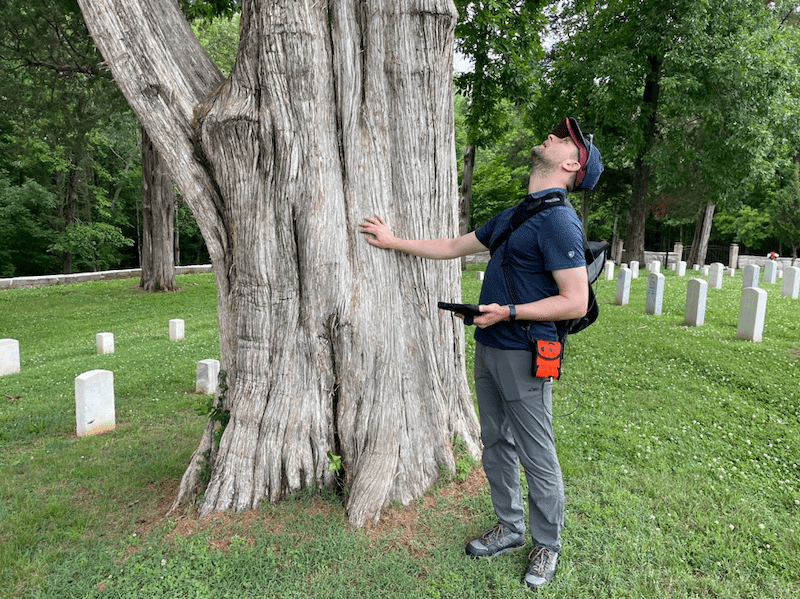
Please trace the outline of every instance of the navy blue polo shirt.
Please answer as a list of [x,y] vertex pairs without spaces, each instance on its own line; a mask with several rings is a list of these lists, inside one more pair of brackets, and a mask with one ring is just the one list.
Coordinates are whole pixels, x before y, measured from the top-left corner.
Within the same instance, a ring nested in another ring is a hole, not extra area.
[[[585,266],[581,222],[570,204],[548,208],[529,218],[498,248],[488,263],[480,295],[480,304],[521,304],[533,302],[558,294],[558,288],[552,276],[551,271]],[[474,335],[476,341],[494,348],[508,350],[531,350],[531,344],[519,320],[515,323],[504,321],[484,329],[476,328]],[[491,247],[493,240],[507,229],[516,205],[501,212],[475,231],[477,239],[486,247]],[[530,325],[530,338],[553,341],[558,339],[555,323],[551,321],[524,322]],[[505,277],[503,265],[507,252],[509,264],[506,268],[512,281],[517,301],[513,301]],[[534,195],[538,197],[555,190],[549,188]]]

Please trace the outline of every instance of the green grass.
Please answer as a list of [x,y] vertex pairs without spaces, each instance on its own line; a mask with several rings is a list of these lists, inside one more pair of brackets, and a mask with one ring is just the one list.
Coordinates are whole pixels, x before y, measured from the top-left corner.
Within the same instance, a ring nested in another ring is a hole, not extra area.
[[[488,491],[475,470],[465,483],[468,460],[462,460],[456,479],[446,478],[409,507],[389,507],[384,524],[364,531],[349,528],[336,495],[311,493],[253,512],[218,516],[198,522],[192,518],[163,518],[205,423],[197,408],[205,399],[193,392],[197,360],[218,357],[214,278],[207,274],[178,276],[179,293],[143,294],[131,279],[0,292],[0,337],[19,339],[22,373],[0,377],[0,597],[529,597],[521,579],[527,561],[524,551],[477,563],[464,556],[463,543],[493,521]],[[769,295],[763,342],[753,343],[735,339],[742,277],[726,278],[723,290],[710,289],[704,327],[682,326],[687,280],[667,271],[662,316],[644,314],[646,277],[633,281],[629,306],[614,306],[615,281],[600,281],[601,317],[595,325],[569,340],[562,379],[554,389],[555,430],[567,495],[566,527],[556,580],[539,595],[547,597],[638,597],[793,598],[800,595],[800,434],[800,301],[781,297],[779,285],[764,285]],[[109,434],[78,439],[75,435],[74,377],[97,367],[114,371],[118,429]],[[96,356],[95,333],[114,332],[116,353]],[[463,277],[464,301],[476,301],[479,288],[472,265]],[[186,340],[170,343],[167,322],[174,317],[186,320]],[[475,352],[471,340],[467,349],[468,370]]]

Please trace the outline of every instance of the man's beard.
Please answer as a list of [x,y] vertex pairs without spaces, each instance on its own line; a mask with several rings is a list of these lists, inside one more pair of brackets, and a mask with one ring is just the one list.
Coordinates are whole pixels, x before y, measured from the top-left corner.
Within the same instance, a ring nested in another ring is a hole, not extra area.
[[531,172],[547,172],[553,168],[554,164],[552,161],[542,154],[542,148],[536,146],[531,149]]

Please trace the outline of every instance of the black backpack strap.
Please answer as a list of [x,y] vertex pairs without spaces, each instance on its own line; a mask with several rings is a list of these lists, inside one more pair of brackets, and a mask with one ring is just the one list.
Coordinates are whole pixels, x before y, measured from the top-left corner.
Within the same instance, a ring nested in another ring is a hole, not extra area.
[[567,205],[566,195],[565,191],[553,191],[539,198],[534,198],[531,193],[526,196],[523,202],[519,204],[510,219],[508,228],[501,233],[490,246],[490,257],[506,241],[513,231],[523,224],[526,220],[545,209],[549,208],[556,205]]
[[[553,191],[539,198],[534,198],[530,193],[526,196],[524,201],[517,207],[510,220],[509,227],[500,234],[491,245],[490,256],[503,244],[507,242],[511,234],[529,218],[544,210],[557,205],[567,205],[566,195],[565,191]],[[502,264],[502,268],[511,299],[514,304],[520,304],[509,269],[509,257],[507,253]],[[524,330],[532,346],[535,347],[535,342],[530,336],[530,323],[518,322],[519,326]]]
[[[529,194],[523,203],[518,206],[510,220],[509,227],[498,236],[490,248],[490,256],[502,245],[507,241],[511,233],[532,216],[545,209],[558,205],[566,205],[566,195],[562,192],[552,192],[540,198],[534,198]],[[598,316],[598,305],[591,284],[598,277],[596,272],[590,280],[587,313],[583,318],[554,322],[559,340],[565,346],[567,337],[570,331],[578,331],[590,325]],[[596,259],[597,255],[604,255],[609,244],[589,242],[581,227],[584,255],[588,274],[590,266]],[[516,294],[508,265],[508,256],[506,256],[502,264],[505,279],[513,304],[521,303]],[[530,337],[530,324],[519,323],[526,333],[533,347],[536,343]]]

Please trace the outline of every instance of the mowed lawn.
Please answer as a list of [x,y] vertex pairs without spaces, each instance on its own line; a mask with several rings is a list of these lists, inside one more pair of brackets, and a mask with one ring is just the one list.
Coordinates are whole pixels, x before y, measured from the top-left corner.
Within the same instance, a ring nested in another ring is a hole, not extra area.
[[[239,514],[217,514],[198,520],[191,511],[165,516],[204,427],[207,398],[195,393],[196,361],[219,357],[213,275],[179,275],[180,292],[143,294],[133,279],[0,291],[0,337],[19,340],[22,372],[0,377],[0,597],[433,597],[529,597],[522,580],[527,551],[476,562],[464,556],[464,543],[495,521],[482,469],[462,453],[456,476],[446,475],[424,496],[407,506],[389,505],[380,523],[355,530],[348,525],[339,495],[311,490],[289,500]],[[645,315],[646,271],[632,283],[629,306],[614,306],[616,281],[600,281],[597,289],[602,315],[596,324],[569,340],[562,379],[554,388],[555,429],[567,496],[566,526],[556,580],[539,594],[546,597],[691,597],[788,599],[800,596],[800,301],[780,296],[780,283],[761,285],[769,294],[762,342],[736,340],[742,276],[725,277],[723,289],[709,289],[704,326],[683,326],[687,284],[696,272],[680,278],[666,270],[662,315]],[[74,377],[95,368],[114,371],[117,429],[97,437],[76,437]],[[477,302],[476,264],[463,274],[463,301]],[[115,353],[96,355],[95,335],[114,332]],[[186,339],[170,342],[168,322],[184,318]],[[470,339],[467,349],[468,373],[475,347]]]

